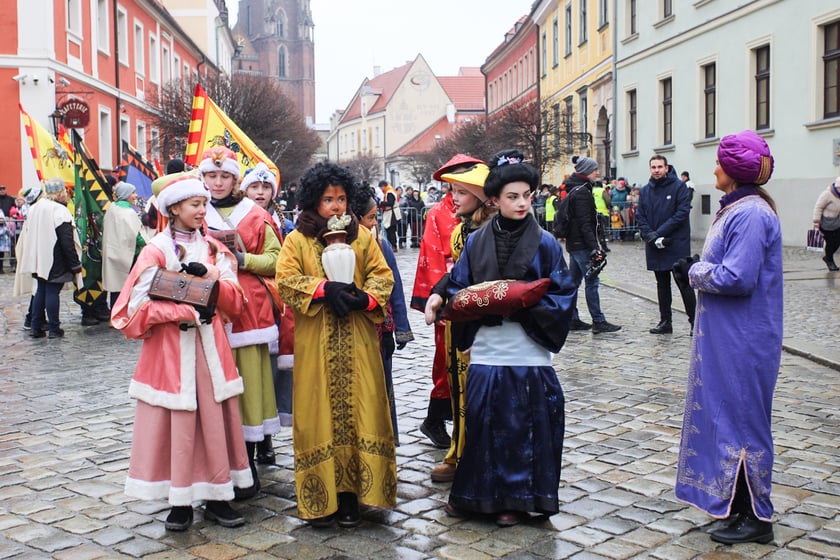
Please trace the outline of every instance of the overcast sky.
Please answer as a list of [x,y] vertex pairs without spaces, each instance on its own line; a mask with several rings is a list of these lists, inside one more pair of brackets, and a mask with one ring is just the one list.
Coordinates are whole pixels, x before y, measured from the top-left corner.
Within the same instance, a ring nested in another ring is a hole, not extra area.
[[[395,0],[310,0],[315,29],[316,121],[325,124],[335,109],[344,109],[364,79],[373,77],[373,66],[379,66],[384,73],[422,55],[437,76],[454,76],[461,66],[480,66],[494,49],[503,42],[505,34],[521,16],[528,14],[533,0],[425,0],[417,1]],[[227,0],[232,22],[236,20],[237,0]]]

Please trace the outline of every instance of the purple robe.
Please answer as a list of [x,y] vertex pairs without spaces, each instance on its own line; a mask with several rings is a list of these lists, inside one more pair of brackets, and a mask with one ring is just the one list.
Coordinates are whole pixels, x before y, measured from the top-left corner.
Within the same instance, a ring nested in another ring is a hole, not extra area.
[[698,290],[697,312],[690,364],[675,491],[678,499],[689,503],[717,518],[729,517],[740,465],[745,466],[753,509],[759,519],[770,521],[774,512],[770,497],[774,453],[771,426],[772,399],[781,360],[783,324],[783,275],[782,244],[779,220],[768,204],[757,195],[741,198],[720,211],[711,226],[705,242],[701,261],[690,268],[690,285]]

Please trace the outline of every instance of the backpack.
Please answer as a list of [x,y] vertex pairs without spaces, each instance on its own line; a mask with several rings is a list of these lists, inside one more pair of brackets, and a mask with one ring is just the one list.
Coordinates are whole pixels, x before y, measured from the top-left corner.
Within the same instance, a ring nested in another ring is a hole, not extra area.
[[556,200],[556,211],[554,219],[554,224],[553,233],[556,238],[565,238],[568,236],[570,227],[570,219],[569,212],[570,200],[573,194],[586,185],[579,185],[566,194],[568,195],[561,200],[558,205]]

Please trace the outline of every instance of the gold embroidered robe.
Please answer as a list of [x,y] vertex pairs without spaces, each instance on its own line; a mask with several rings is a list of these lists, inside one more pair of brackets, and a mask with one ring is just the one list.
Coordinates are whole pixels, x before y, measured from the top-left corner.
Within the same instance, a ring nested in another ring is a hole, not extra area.
[[295,480],[300,518],[309,519],[327,516],[337,511],[337,492],[351,492],[358,495],[360,503],[380,507],[393,507],[396,502],[396,473],[395,444],[383,369],[375,324],[382,322],[394,281],[393,275],[373,235],[365,228],[359,228],[358,238],[350,244],[356,255],[354,283],[376,300],[378,305],[373,311],[351,311],[346,318],[338,318],[325,301],[313,302],[313,295],[326,277],[321,261],[323,244],[294,230],[285,240],[277,264],[277,283],[280,296],[295,311],[295,331],[293,387],[293,430],[295,461]]

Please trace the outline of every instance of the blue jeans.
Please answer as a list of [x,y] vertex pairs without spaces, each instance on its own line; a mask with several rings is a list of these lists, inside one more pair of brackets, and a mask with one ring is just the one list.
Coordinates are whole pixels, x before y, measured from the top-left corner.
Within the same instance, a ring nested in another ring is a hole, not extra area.
[[[585,298],[590,315],[593,322],[602,322],[606,320],[604,314],[601,312],[599,294],[598,290],[600,283],[598,276],[585,280]],[[589,266],[591,251],[587,250],[569,251],[569,268],[575,285],[579,286],[584,277],[586,271]],[[574,310],[572,320],[579,319],[579,314],[577,310],[577,299],[578,292],[574,295],[573,306]]]
[[46,314],[48,321],[49,331],[55,332],[60,328],[59,313],[59,295],[64,283],[49,282],[40,278],[36,278],[37,284],[37,288],[34,296],[32,310],[32,321],[31,325],[32,331],[40,331],[44,330],[44,313],[46,310]]

